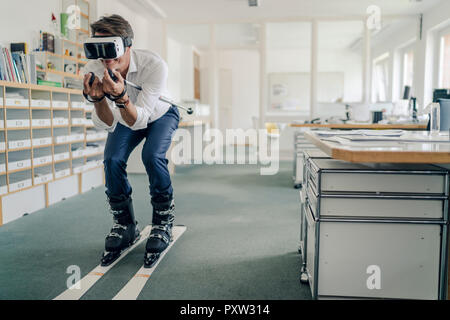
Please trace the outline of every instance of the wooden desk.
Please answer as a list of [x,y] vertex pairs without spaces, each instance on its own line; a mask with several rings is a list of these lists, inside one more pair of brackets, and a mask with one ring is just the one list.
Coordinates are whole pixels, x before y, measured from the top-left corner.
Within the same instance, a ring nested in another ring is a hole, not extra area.
[[[342,145],[338,143],[325,140],[318,137],[313,131],[305,132],[306,138],[331,157],[335,159],[359,163],[401,163],[450,164],[450,143],[414,143],[392,142],[385,142],[383,146],[372,146],[361,143],[361,146],[353,146]],[[413,135],[420,135],[424,137],[428,136],[428,132],[414,131]]]
[[323,128],[347,130],[354,129],[371,129],[386,130],[390,129],[413,130],[427,130],[427,124],[380,124],[360,123],[338,124],[298,124],[294,123],[289,125],[290,127],[297,128]]

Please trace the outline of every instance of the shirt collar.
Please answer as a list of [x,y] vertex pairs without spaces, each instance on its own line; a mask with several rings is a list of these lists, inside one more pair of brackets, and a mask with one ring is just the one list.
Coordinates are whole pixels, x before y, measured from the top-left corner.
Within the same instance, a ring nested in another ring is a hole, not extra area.
[[137,72],[137,67],[135,59],[134,51],[131,51],[130,58],[130,63],[129,67],[128,74]]

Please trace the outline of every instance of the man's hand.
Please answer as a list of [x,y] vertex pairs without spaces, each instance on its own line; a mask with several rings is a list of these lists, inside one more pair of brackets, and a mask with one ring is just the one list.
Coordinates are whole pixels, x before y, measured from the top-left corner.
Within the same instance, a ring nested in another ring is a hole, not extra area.
[[113,81],[109,74],[107,69],[105,69],[103,81],[103,90],[104,92],[113,96],[120,96],[123,92],[125,89],[125,81],[120,73],[116,71],[112,71],[116,77],[117,77],[118,81],[117,83]]
[[96,100],[98,100],[104,97],[103,84],[98,77],[95,77],[95,79],[91,87],[89,84],[92,75],[93,74],[89,73],[85,75],[84,80],[84,93]]

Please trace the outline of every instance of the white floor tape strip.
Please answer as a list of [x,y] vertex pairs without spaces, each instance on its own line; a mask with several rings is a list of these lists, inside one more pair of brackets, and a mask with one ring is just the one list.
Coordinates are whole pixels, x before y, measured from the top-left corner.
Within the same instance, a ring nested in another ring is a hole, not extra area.
[[167,253],[175,243],[187,229],[185,226],[177,226],[173,228],[173,236],[174,240],[167,249],[161,256],[157,263],[151,268],[147,269],[143,267],[139,270],[136,274],[122,289],[112,300],[136,300],[141,292],[154,271]]
[[151,231],[151,226],[147,226],[141,233],[141,237],[137,243],[136,243],[121,255],[114,263],[107,267],[103,267],[99,265],[83,278],[75,284],[70,288],[54,299],[55,300],[79,300],[89,289],[121,260],[130,252],[138,246],[144,241],[146,241]]

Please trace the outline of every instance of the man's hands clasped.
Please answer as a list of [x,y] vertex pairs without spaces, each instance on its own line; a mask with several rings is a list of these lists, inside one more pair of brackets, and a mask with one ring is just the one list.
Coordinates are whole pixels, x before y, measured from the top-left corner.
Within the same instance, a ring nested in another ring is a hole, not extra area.
[[95,77],[94,83],[90,84],[92,75],[93,74],[89,73],[85,75],[84,80],[84,88],[83,93],[88,96],[92,99],[98,102],[102,101],[105,96],[105,94],[103,88],[103,84],[98,77]]
[[105,69],[104,76],[102,81],[96,76],[94,82],[90,84],[92,73],[86,74],[84,78],[84,94],[87,95],[97,102],[102,101],[105,96],[109,98],[117,103],[123,103],[129,100],[126,92],[125,81],[120,73],[116,71],[112,71],[117,79],[117,83],[112,79],[107,69]]

